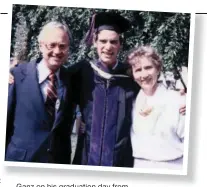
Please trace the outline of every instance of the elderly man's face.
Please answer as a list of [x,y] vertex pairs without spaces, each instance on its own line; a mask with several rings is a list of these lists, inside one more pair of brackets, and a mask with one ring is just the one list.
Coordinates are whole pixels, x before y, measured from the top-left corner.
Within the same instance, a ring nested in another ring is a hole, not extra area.
[[55,70],[56,70],[67,60],[69,48],[69,38],[67,33],[63,30],[59,28],[54,28],[48,31],[45,31],[44,38],[43,36],[43,41],[40,42],[40,51],[42,52],[43,58],[45,61],[48,68],[54,71]]

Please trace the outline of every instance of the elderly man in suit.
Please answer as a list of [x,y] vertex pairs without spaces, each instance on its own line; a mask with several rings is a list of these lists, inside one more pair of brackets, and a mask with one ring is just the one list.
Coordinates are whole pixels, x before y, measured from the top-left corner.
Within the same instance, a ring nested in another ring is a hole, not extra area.
[[15,79],[14,83],[9,85],[7,120],[6,147],[5,160],[8,161],[32,162],[49,163],[61,163],[65,164],[70,163],[71,148],[70,135],[71,128],[69,124],[72,124],[72,95],[70,85],[70,76],[67,71],[62,65],[67,60],[69,49],[69,30],[67,26],[58,22],[50,22],[43,27],[38,37],[39,47],[42,54],[42,58],[28,63],[23,63],[12,69],[12,73]]

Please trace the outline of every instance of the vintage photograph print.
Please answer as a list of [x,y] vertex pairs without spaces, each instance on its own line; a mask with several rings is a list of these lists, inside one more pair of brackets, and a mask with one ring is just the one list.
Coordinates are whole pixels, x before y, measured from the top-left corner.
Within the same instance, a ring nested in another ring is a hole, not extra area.
[[5,164],[11,166],[19,166],[84,169],[97,170],[174,174],[187,174],[188,152],[189,123],[190,105],[189,90],[191,90],[189,71],[192,67],[192,59],[190,59],[190,36],[193,29],[191,24],[194,18],[191,13],[141,11],[137,10],[103,9],[95,9],[76,7],[66,7],[27,5],[14,4],[12,12],[11,46],[10,51],[10,74],[9,78],[7,118],[5,144]]

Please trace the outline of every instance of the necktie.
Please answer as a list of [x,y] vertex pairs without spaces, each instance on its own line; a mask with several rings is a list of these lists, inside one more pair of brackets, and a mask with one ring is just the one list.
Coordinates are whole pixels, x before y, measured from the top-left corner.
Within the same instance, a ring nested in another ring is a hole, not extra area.
[[48,78],[47,95],[45,104],[47,112],[48,112],[50,122],[52,123],[54,122],[55,114],[55,105],[57,98],[57,90],[55,84],[56,79],[56,75],[53,73],[51,73],[48,77]]

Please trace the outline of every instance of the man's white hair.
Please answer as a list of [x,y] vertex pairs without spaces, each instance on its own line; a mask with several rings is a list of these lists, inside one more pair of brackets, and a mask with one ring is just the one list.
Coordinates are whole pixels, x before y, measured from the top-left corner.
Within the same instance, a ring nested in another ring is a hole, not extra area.
[[40,32],[38,37],[38,41],[39,43],[44,40],[45,34],[46,31],[56,28],[63,29],[61,30],[65,31],[68,35],[69,42],[71,40],[71,36],[70,31],[67,25],[56,21],[52,21],[43,26]]

